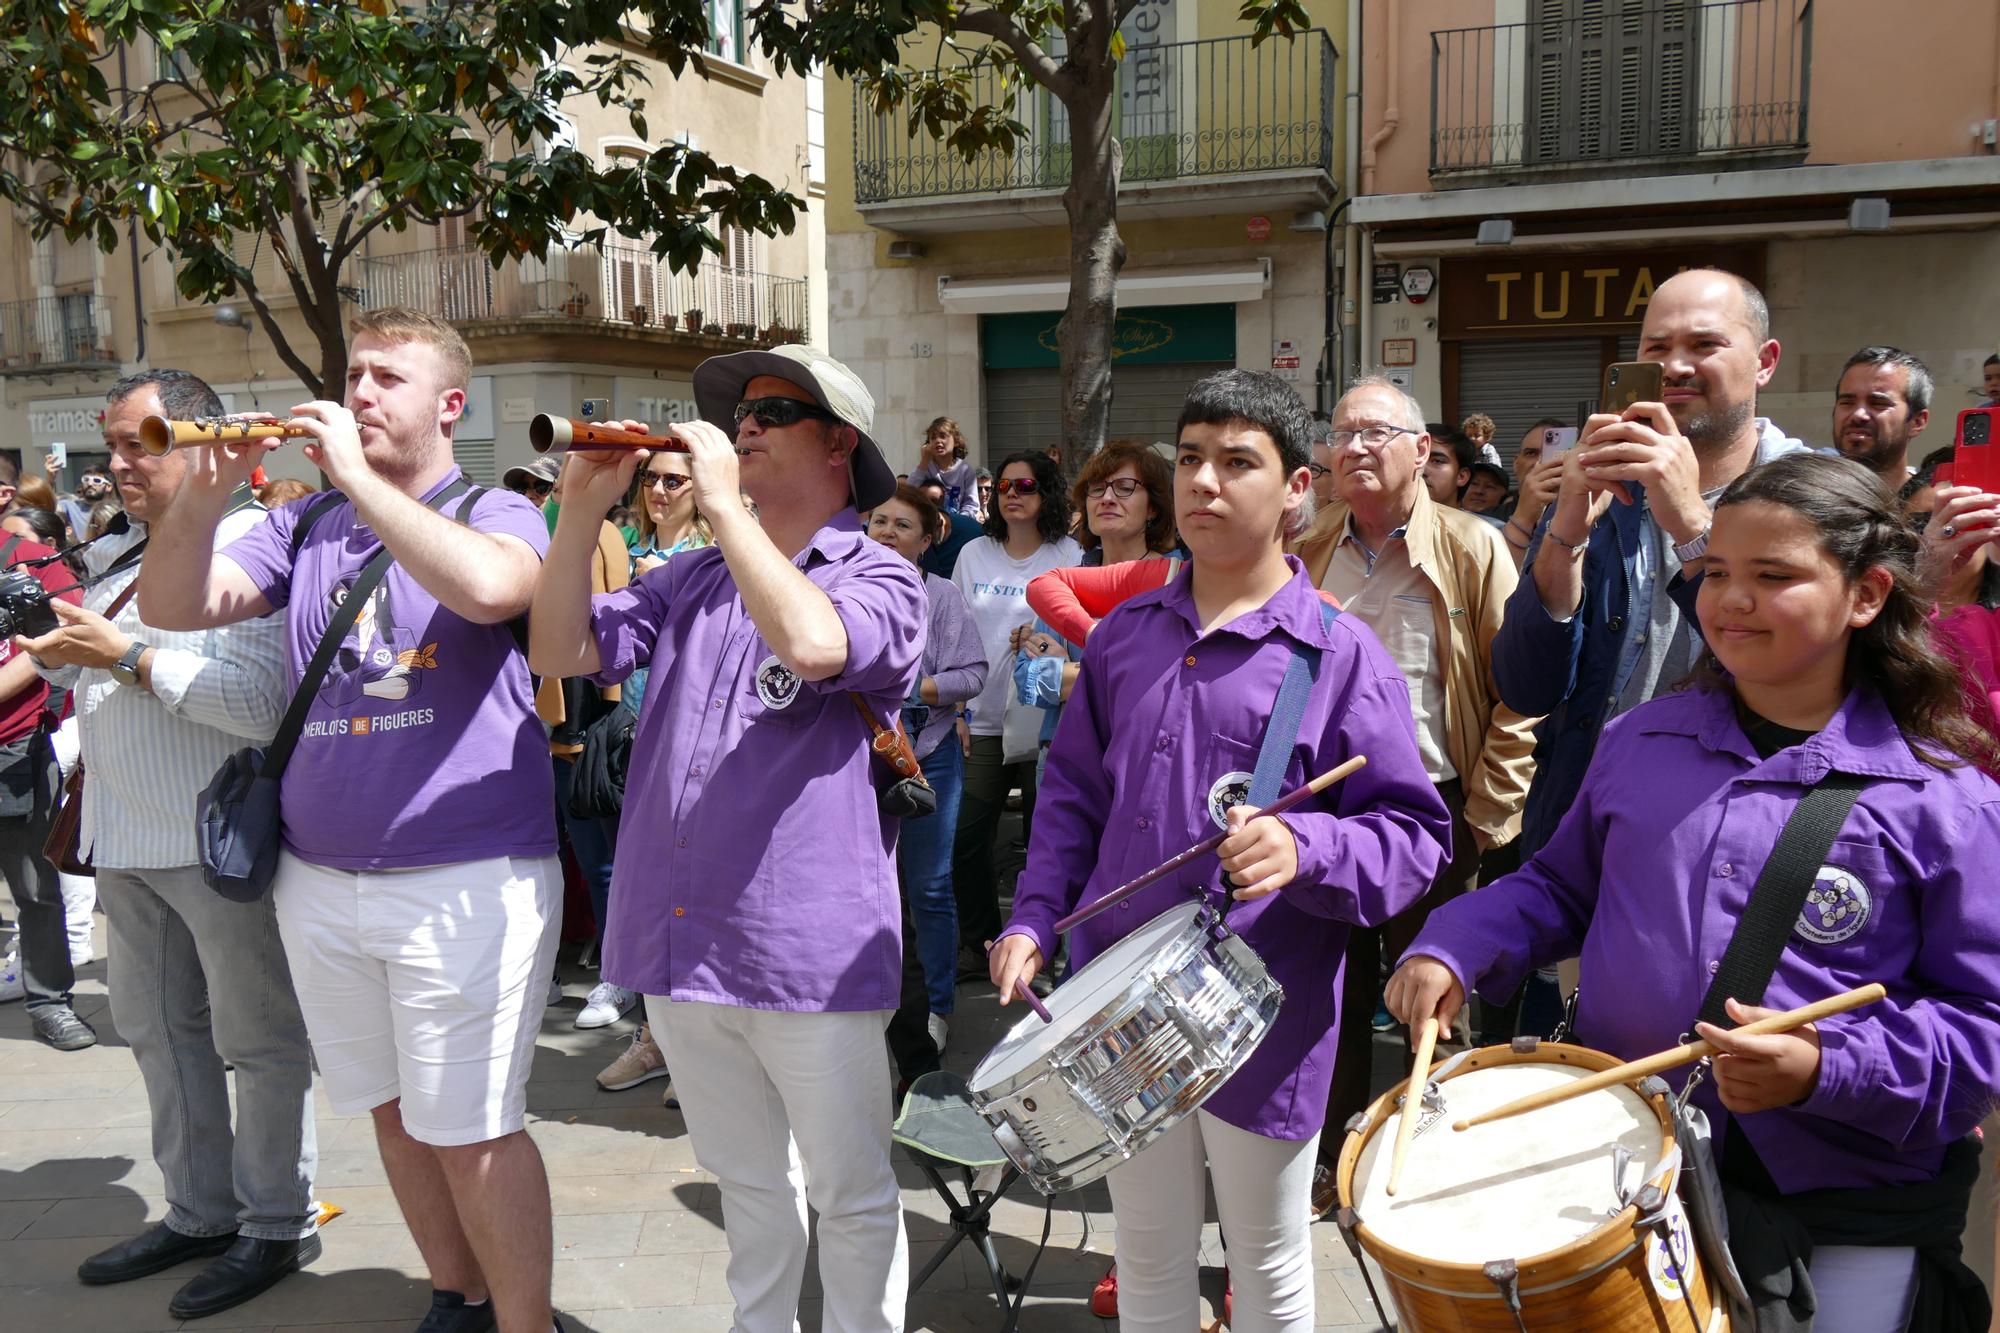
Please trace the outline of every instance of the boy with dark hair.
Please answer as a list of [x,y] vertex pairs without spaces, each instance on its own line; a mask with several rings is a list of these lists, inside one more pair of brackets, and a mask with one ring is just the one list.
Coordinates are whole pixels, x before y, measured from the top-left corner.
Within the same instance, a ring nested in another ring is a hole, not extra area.
[[[1130,599],[1103,620],[1085,645],[1084,668],[1055,736],[1012,919],[992,952],[990,975],[1006,997],[1055,951],[1054,921],[1222,827],[1228,834],[1213,862],[1190,866],[1072,932],[1072,964],[1079,968],[1125,935],[1201,893],[1264,961],[1288,998],[1260,1048],[1202,1108],[1108,1178],[1118,1232],[1121,1327],[1146,1330],[1184,1328],[1194,1321],[1205,1180],[1212,1182],[1229,1237],[1231,1269],[1247,1326],[1304,1332],[1315,1318],[1307,1200],[1332,1066],[1340,965],[1350,924],[1381,922],[1420,897],[1437,868],[1449,824],[1416,748],[1407,684],[1365,624],[1333,616],[1282,542],[1310,505],[1310,418],[1289,388],[1269,373],[1230,370],[1200,380],[1180,415],[1174,489],[1177,525],[1194,558],[1173,583]],[[1283,772],[1252,773],[1282,679],[1296,657],[1314,666],[1296,739],[1283,749]],[[1280,817],[1262,816],[1240,796],[1245,784],[1285,791],[1359,753],[1368,767]]]

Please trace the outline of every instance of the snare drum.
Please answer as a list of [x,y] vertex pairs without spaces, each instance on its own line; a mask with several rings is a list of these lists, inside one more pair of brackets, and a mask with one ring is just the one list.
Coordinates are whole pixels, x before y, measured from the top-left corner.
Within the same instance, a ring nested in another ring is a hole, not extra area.
[[1162,914],[1116,942],[1057,988],[1047,1002],[1053,1023],[1028,1014],[983,1059],[969,1081],[971,1102],[993,1127],[995,1139],[1025,1178],[1045,1195],[1075,1188],[1104,1176],[1192,1113],[1248,1060],[1275,1018],[1283,993],[1255,952],[1202,903],[1190,903]]
[[1690,1222],[1675,1191],[1680,1158],[1666,1086],[1658,1080],[1601,1090],[1552,1106],[1457,1133],[1451,1123],[1620,1063],[1606,1054],[1574,1045],[1524,1043],[1478,1050],[1441,1066],[1433,1083],[1444,1103],[1423,1112],[1394,1198],[1385,1192],[1402,1090],[1379,1097],[1344,1142],[1337,1175],[1342,1229],[1382,1270],[1405,1332],[1576,1328],[1605,1333],[1713,1333],[1730,1327],[1723,1302],[1704,1276]]

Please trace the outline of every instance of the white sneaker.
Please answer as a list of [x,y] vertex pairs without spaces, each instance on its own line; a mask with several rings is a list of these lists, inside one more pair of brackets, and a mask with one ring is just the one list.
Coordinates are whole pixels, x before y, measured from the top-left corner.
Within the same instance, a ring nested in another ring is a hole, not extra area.
[[0,961],[0,1003],[5,1003],[23,1000],[25,995],[25,987],[19,963],[18,951],[8,953],[4,961]]
[[943,1053],[946,1048],[948,1033],[948,1023],[946,1017],[932,1012],[928,1017],[927,1023],[928,1035],[939,1052]]
[[637,994],[608,982],[600,982],[590,991],[585,1005],[574,1021],[576,1029],[592,1029],[610,1025],[626,1015],[637,1005]]

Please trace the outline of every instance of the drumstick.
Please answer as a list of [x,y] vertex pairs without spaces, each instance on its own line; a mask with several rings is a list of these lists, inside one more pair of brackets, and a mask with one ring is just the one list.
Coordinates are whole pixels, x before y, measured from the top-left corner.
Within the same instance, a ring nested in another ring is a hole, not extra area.
[[[1151,884],[1216,849],[1230,834],[1225,830],[1184,851],[1165,863],[1116,888],[1085,907],[1056,922],[1053,928],[1056,933],[1063,933],[1116,905]],[[1292,791],[1281,796],[1259,811],[1259,816],[1279,814],[1365,766],[1366,756],[1356,755]]]
[[[1706,1040],[1696,1040],[1574,1081],[1557,1088],[1535,1093],[1453,1124],[1455,1132],[1553,1105],[1606,1087],[1629,1082],[1698,1061],[1716,1053],[1717,1048]],[[1736,1035],[1763,1035],[1788,1032],[1816,1020],[1855,1009],[1885,998],[1885,988],[1877,982],[1734,1029]]]
[[1386,1188],[1388,1196],[1396,1195],[1405,1161],[1421,1111],[1422,1095],[1428,1082],[1429,1071],[1440,1026],[1434,1014],[1425,1020],[1420,1029],[1415,1052],[1415,1061],[1405,1096],[1397,1131],[1391,1167]]

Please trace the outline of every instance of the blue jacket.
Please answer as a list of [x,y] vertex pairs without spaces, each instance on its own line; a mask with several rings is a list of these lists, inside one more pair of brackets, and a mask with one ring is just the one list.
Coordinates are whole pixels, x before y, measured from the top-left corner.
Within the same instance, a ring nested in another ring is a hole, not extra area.
[[[1543,606],[1532,574],[1554,506],[1544,515],[1529,545],[1518,586],[1508,601],[1504,621],[1492,644],[1492,669],[1502,702],[1521,715],[1544,717],[1536,731],[1535,774],[1524,809],[1520,851],[1525,859],[1545,845],[1578,795],[1602,728],[1614,715],[1639,657],[1634,637],[1650,624],[1653,596],[1670,594],[1688,612],[1697,583],[1688,583],[1675,571],[1670,581],[1642,580],[1637,573],[1643,527],[1641,506],[1614,502],[1590,534],[1584,559],[1582,599],[1576,613],[1566,623],[1553,619]],[[1760,440],[1753,465],[1806,448],[1766,419],[1759,418]]]

